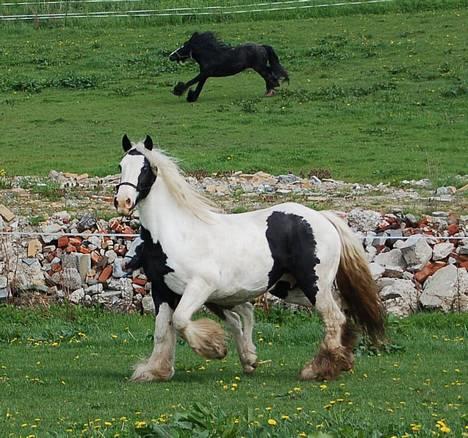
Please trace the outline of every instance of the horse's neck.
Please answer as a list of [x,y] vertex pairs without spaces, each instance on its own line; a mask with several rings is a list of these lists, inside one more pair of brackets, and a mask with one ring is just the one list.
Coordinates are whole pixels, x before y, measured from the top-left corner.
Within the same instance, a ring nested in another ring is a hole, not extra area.
[[158,178],[152,189],[145,200],[143,200],[139,209],[141,225],[150,232],[154,242],[159,241],[165,238],[170,239],[177,238],[177,234],[184,233],[188,229],[195,232],[197,228],[203,224],[202,222],[195,217],[193,213],[179,204],[168,189],[162,178]]

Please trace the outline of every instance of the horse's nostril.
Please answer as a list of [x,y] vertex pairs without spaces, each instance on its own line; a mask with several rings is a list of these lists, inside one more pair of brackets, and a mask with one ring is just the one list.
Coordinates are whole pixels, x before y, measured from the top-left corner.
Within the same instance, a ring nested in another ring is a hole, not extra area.
[[127,207],[130,208],[132,206],[132,202],[130,198],[127,198],[125,202]]

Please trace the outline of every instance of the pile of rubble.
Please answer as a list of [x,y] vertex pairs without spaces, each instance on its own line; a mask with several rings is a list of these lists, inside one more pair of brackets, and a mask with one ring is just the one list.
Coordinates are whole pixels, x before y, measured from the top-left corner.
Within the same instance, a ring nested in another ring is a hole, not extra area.
[[[138,235],[139,223],[137,219],[114,218],[109,221],[99,220],[89,213],[74,219],[65,211],[54,214],[46,222],[35,228],[27,224],[25,219],[18,218],[4,206],[0,206],[0,215],[7,221],[2,224],[2,231],[11,232],[2,236],[0,251],[0,299],[15,299],[31,292],[46,297],[50,300],[63,300],[87,305],[100,304],[110,308],[129,311],[142,309],[152,311],[151,286],[143,271],[137,270],[129,275],[122,270],[122,261]],[[468,311],[468,216],[460,216],[443,212],[437,212],[419,217],[409,214],[381,214],[372,210],[355,209],[345,215],[349,224],[362,240],[370,263],[371,271],[379,286],[381,296],[387,311],[397,315],[407,315],[420,309],[439,309],[445,311]]]

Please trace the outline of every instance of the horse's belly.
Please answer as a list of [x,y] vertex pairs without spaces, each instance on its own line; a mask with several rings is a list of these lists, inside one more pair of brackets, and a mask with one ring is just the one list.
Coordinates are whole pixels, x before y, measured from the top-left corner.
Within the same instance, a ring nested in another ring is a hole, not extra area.
[[256,291],[248,290],[242,290],[238,291],[234,294],[226,296],[226,292],[214,292],[209,298],[207,302],[217,304],[223,307],[230,307],[250,301],[254,299],[260,295],[265,291],[265,287],[260,290],[254,290]]

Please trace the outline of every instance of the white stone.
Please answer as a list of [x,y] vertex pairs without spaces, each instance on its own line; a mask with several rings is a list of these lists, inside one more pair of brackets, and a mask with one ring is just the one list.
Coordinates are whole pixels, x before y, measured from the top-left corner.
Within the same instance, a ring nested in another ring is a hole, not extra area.
[[437,243],[433,248],[433,254],[432,259],[435,261],[442,260],[449,256],[454,249],[454,245],[452,243],[448,242]]
[[74,291],[69,295],[68,300],[73,303],[76,304],[80,303],[84,298],[85,297],[85,293],[83,288],[81,288]]
[[155,308],[153,300],[151,296],[146,296],[141,299],[143,310],[146,313],[155,313]]
[[18,264],[16,272],[15,284],[18,289],[23,290],[33,289],[42,290],[47,289],[45,283],[45,279],[40,262],[37,259],[31,258],[27,259],[24,259]]
[[401,252],[405,261],[408,265],[408,270],[416,271],[419,270],[427,264],[430,260],[432,256],[432,249],[425,240],[426,239],[416,236],[414,236],[407,240],[404,244],[399,246],[399,249]]
[[[81,276],[79,272],[76,268],[64,268],[62,275],[62,285],[65,290],[76,290],[81,288],[82,281]],[[84,291],[83,294],[84,297]]]
[[393,283],[384,287],[380,292],[380,296],[387,312],[399,316],[406,316],[416,311],[418,304],[418,293],[413,282],[409,280],[400,279],[396,279]]
[[347,217],[348,223],[354,230],[359,231],[370,231],[375,230],[380,222],[381,218],[380,213],[370,210],[365,210],[358,208],[351,210]]
[[403,257],[400,249],[395,248],[389,251],[379,254],[375,257],[374,262],[379,264],[386,268],[395,269],[402,272],[406,267],[406,263]]
[[376,280],[383,276],[384,271],[385,273],[385,268],[379,264],[377,263],[370,263],[369,266],[370,271],[374,280]]
[[427,279],[424,285],[424,289],[420,299],[421,304],[426,308],[431,308],[440,309],[446,312],[453,310],[460,311],[468,311],[468,274],[466,270],[462,268],[458,269],[453,265],[449,265],[437,271],[433,276]]

